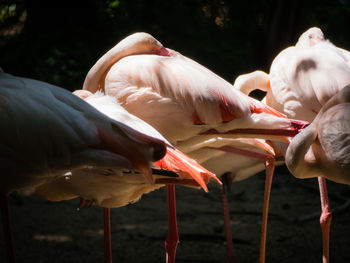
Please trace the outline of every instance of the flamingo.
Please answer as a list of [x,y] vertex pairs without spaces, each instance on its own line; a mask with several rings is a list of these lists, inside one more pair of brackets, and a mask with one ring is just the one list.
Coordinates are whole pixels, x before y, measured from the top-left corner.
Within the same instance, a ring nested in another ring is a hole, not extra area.
[[[269,74],[261,71],[257,71],[240,76],[235,81],[234,86],[245,94],[249,94],[253,89],[259,89],[267,92],[263,101],[268,105],[285,114],[290,118],[294,118],[311,122],[317,115],[325,103],[345,86],[350,83],[350,53],[346,50],[333,45],[330,41],[325,39],[322,30],[316,27],[312,27],[302,34],[299,38],[295,46],[289,47],[279,53],[273,61],[270,70]],[[322,177],[318,177],[321,199],[322,214],[320,220],[323,236],[323,262],[329,262],[329,235],[331,220],[331,213],[329,206],[325,179]]]
[[325,103],[311,125],[293,139],[287,150],[286,157],[286,165],[295,177],[301,178],[324,177],[335,182],[350,185],[350,158],[349,154],[350,140],[350,117],[349,113],[350,107],[350,85],[345,87]]
[[[210,178],[215,178],[217,182],[221,183],[214,175],[196,162],[171,146],[171,145],[162,135],[151,126],[145,122],[129,113],[117,103],[116,99],[98,92],[94,94],[85,90],[78,90],[73,93],[82,98],[97,109],[111,118],[117,120],[138,130],[148,135],[163,141],[167,146],[166,154],[162,159],[154,163],[155,168],[154,172],[163,173],[158,169],[164,169],[172,171],[180,176],[178,177],[166,177],[154,174],[155,184],[151,185],[142,174],[136,174],[133,172],[126,173],[121,176],[101,176],[101,174],[109,175],[109,171],[103,171],[95,169],[83,169],[73,172],[68,178],[60,177],[40,186],[36,189],[36,193],[48,200],[55,201],[59,201],[71,199],[79,196],[85,200],[92,200],[98,205],[104,207],[105,223],[106,244],[108,257],[107,262],[111,262],[109,223],[110,208],[124,206],[140,199],[142,194],[148,193],[167,184],[168,190],[168,195],[174,195],[174,184],[178,184],[193,187],[201,187],[207,192],[208,190],[206,185]],[[177,231],[176,216],[175,199],[170,196],[168,197],[169,225],[169,234],[166,241],[167,251],[167,262],[174,262],[176,249],[179,240]]]
[[125,170],[135,169],[142,172],[146,179],[153,183],[150,165],[164,156],[166,152],[166,147],[163,141],[157,139],[138,132],[131,128],[104,115],[88,104],[67,91],[53,85],[32,79],[17,77],[1,72],[0,77],[0,120],[3,125],[1,133],[0,161],[3,173],[2,180],[0,187],[2,216],[9,262],[15,262],[15,258],[7,195],[14,191],[32,189],[54,178],[61,177],[67,172],[92,167],[109,170],[119,173]]
[[[349,170],[350,166],[350,125],[349,127],[350,120],[349,116],[350,108],[350,85],[348,85],[330,99],[323,106],[310,126],[305,129],[301,134],[295,137],[287,149],[286,158],[286,164],[291,173],[298,178],[309,178],[313,177],[324,178],[343,184],[350,184],[350,174]],[[323,247],[329,247],[329,239],[323,239]],[[329,262],[329,254],[324,254],[323,262]],[[328,207],[328,200],[322,200],[322,206]],[[324,221],[330,225],[330,221],[321,217],[321,221]],[[324,232],[323,235],[329,235],[329,232]],[[329,227],[324,230],[322,231],[328,231]],[[323,194],[327,197],[326,193]]]
[[[295,136],[307,123],[285,118],[282,114],[258,101],[234,89],[232,85],[205,67],[173,50],[166,48],[152,36],[146,33],[140,32],[131,35],[122,40],[99,59],[89,71],[84,82],[83,89],[93,92],[99,90],[116,98],[127,111],[135,115],[148,123],[156,129],[171,143],[180,150],[187,152],[183,146],[198,138],[202,141],[219,137],[240,138],[256,138],[287,141],[286,136]],[[218,147],[220,151],[248,156],[252,158],[262,160],[267,168],[267,186],[271,181],[273,170],[273,163],[272,158],[248,150],[244,151],[238,147]],[[264,206],[264,223],[267,217],[268,199],[266,196]],[[264,253],[260,253],[261,262],[264,262]],[[269,185],[265,194],[269,197]],[[228,258],[234,257],[231,250]],[[266,235],[263,230],[262,240]],[[265,247],[260,250],[265,252]]]
[[292,118],[304,120],[311,122],[316,116],[319,111],[326,101],[348,84],[350,83],[350,52],[335,46],[329,40],[325,40],[323,33],[319,28],[314,27],[309,29],[301,35],[296,45],[287,48],[280,52],[273,61],[271,65],[269,74],[261,71],[257,71],[237,77],[235,81],[234,86],[245,94],[249,94],[253,89],[259,89],[267,92],[264,101],[268,105]]

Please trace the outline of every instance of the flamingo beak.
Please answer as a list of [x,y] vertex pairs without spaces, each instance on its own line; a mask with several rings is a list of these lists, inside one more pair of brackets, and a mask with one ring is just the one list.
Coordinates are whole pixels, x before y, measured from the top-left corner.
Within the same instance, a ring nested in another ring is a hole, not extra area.
[[174,55],[170,50],[164,47],[160,47],[162,48],[155,50],[154,54],[155,53],[157,55],[163,56],[167,56],[169,57]]

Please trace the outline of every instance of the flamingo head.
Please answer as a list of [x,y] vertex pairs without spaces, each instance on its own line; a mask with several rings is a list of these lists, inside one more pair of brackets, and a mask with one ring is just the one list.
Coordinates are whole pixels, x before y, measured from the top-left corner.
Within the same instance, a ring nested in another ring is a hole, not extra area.
[[325,40],[324,35],[320,28],[314,27],[312,27],[306,31],[300,36],[298,41],[296,45],[296,47],[301,47],[306,48],[311,47],[315,45],[320,42],[324,41]]
[[152,52],[157,55],[164,56],[174,56],[174,54],[171,50],[164,47],[160,47],[162,48],[154,49],[153,48]]
[[136,54],[153,54],[163,56],[172,56],[174,52],[166,48],[155,38],[151,35],[147,33],[143,32],[137,32],[127,37],[120,42],[118,44],[118,48],[120,51],[124,51],[127,53],[123,55]]

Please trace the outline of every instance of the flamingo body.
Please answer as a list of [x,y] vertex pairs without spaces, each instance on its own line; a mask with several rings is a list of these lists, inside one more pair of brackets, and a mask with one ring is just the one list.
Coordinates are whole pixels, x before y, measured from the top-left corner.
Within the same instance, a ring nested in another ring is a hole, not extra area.
[[[165,178],[162,176],[153,175],[156,184],[151,185],[142,174],[133,171],[121,173],[116,175],[107,170],[87,169],[83,169],[74,171],[69,175],[57,179],[38,187],[35,192],[48,200],[57,201],[70,199],[78,196],[88,200],[92,200],[96,204],[105,208],[120,207],[139,200],[142,195],[159,188],[170,182],[182,184],[182,180],[193,181],[192,186],[201,186],[207,191],[206,185],[211,177],[215,176],[185,155],[173,148],[170,144],[160,133],[147,123],[132,115],[119,105],[113,97],[107,96],[101,93],[97,93],[90,96],[82,95],[86,97],[86,101],[103,113],[112,118],[131,126],[139,131],[163,141],[167,148],[166,156],[154,164],[160,168],[172,170],[180,175],[180,178]],[[81,90],[74,93],[81,95]],[[163,183],[157,183],[159,181]]]
[[[1,132],[0,162],[4,172],[4,176],[0,189],[2,193],[9,193],[15,190],[33,187],[46,181],[50,178],[62,175],[71,170],[91,166],[115,170],[137,168],[149,173],[150,162],[160,159],[165,153],[164,143],[152,137],[139,133],[125,125],[113,120],[102,114],[89,105],[67,91],[43,82],[30,79],[16,77],[0,72],[0,97],[1,101],[0,112],[0,120],[4,127]],[[138,160],[130,158],[132,150],[141,158]]]
[[[167,137],[169,141],[175,144],[179,141],[188,139],[209,129],[213,128],[220,132],[224,132],[242,127],[247,128],[270,128],[272,123],[275,128],[286,128],[291,123],[280,115],[264,114],[264,109],[269,110],[265,105],[233,89],[232,85],[197,63],[179,54],[169,57],[165,57],[153,55],[141,55],[124,58],[112,66],[106,77],[104,85],[106,93],[119,99],[122,105],[130,112],[145,120]],[[255,108],[262,109],[259,113],[252,112]],[[170,130],[169,123],[173,124]]]
[[350,52],[337,47],[327,40],[325,40],[322,31],[318,28],[311,28],[301,35],[295,46],[291,46],[280,52],[272,62],[269,75],[259,70],[254,72],[240,76],[235,81],[234,87],[248,95],[253,89],[259,89],[267,92],[264,101],[268,105],[285,114],[290,118],[305,120],[310,122],[314,119],[321,108],[333,95],[337,93],[344,87],[350,83]]
[[288,117],[312,121],[326,101],[339,91],[345,86],[350,83],[350,67],[347,60],[337,48],[332,44],[326,41],[323,41],[309,48],[300,49],[297,47],[291,47],[281,52],[273,61],[270,71],[270,81],[271,93],[268,92],[266,99],[267,104],[282,112],[286,113]]
[[343,89],[326,103],[315,119],[312,124],[299,135],[294,138],[287,151],[286,158],[286,164],[293,175],[299,178],[308,178],[320,176],[339,183],[350,184],[350,117],[350,85]]
[[[326,182],[324,177],[333,177],[332,170],[339,176],[335,171],[343,167],[335,162],[336,156],[343,155],[343,148],[338,145],[343,140],[326,133],[332,130],[335,135],[335,130],[339,128],[339,133],[343,135],[347,125],[341,124],[346,116],[334,115],[334,122],[333,129],[326,127],[331,124],[330,120],[333,110],[327,113],[323,113],[326,105],[331,98],[342,92],[343,87],[350,84],[350,52],[337,47],[327,40],[320,29],[315,27],[309,29],[301,35],[296,45],[283,50],[272,62],[269,75],[261,71],[257,71],[238,77],[235,82],[235,87],[247,94],[256,88],[262,89],[267,92],[264,101],[272,107],[284,113],[289,117],[313,122],[310,128],[305,131],[300,137],[294,139],[286,154],[287,164],[291,172],[298,177],[311,177],[318,176],[320,192],[322,212],[320,220],[323,236],[323,263],[329,263],[329,235],[331,219]],[[334,141],[326,147],[333,152],[333,157],[324,151],[326,142]],[[331,148],[332,143],[337,150]],[[306,147],[310,147],[305,155]],[[305,146],[300,146],[302,141]],[[258,84],[254,87],[253,83]],[[325,168],[321,171],[320,167]]]
[[[137,116],[153,126],[175,146],[180,141],[186,140],[211,129],[219,133],[223,133],[231,130],[243,128],[266,129],[287,129],[292,127],[291,121],[286,119],[278,112],[258,101],[253,99],[234,89],[232,85],[196,62],[174,51],[167,49],[167,55],[149,54],[141,54],[135,51],[134,35],[130,35],[100,58],[88,73],[83,88],[93,92],[100,88],[107,94],[117,98],[121,105],[131,113]],[[127,55],[119,48],[122,42],[128,42],[130,47]],[[94,80],[98,80],[98,84],[93,85]]]

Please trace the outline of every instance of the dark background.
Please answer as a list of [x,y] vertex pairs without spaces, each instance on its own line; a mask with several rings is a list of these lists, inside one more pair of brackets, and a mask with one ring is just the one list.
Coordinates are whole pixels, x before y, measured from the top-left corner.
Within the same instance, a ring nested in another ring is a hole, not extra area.
[[[176,50],[197,61],[231,82],[240,74],[259,69],[268,71],[272,60],[282,49],[296,42],[300,34],[312,26],[318,26],[333,43],[345,49],[350,49],[350,0],[299,0],[289,1],[273,0],[255,1],[157,0],[153,1],[133,0],[79,0],[19,1],[0,0],[0,65],[5,71],[14,75],[39,79],[72,90],[81,88],[86,73],[99,57],[127,35],[142,30],[153,35],[165,46]],[[34,196],[24,196],[12,194],[10,198],[13,217],[16,250],[19,262],[103,262],[102,210],[97,206],[77,213],[75,209],[79,201],[75,200],[54,204]],[[321,238],[317,215],[320,211],[319,195],[317,191],[317,180],[298,180],[291,176],[284,166],[276,171],[272,189],[268,236],[267,262],[321,262]],[[165,190],[161,189],[145,196],[136,204],[112,210],[112,236],[114,262],[164,262],[163,242],[166,234]],[[225,262],[225,251],[221,208],[218,186],[210,185],[210,194],[182,188],[177,191],[180,240],[176,262]],[[231,222],[235,244],[237,263],[258,261],[260,224],[264,182],[264,173],[235,184],[230,195]],[[350,210],[346,209],[334,214],[331,232],[331,263],[350,262]],[[349,187],[329,182],[331,207],[337,207],[348,202],[350,195]],[[2,234],[0,230],[0,262],[6,261]],[[314,212],[317,217],[307,220],[299,220]]]
[[48,1],[42,0],[0,0],[0,65],[5,71],[16,75],[30,77],[42,80],[73,90],[81,87],[86,73],[98,58],[123,38],[132,33],[142,31],[150,33],[167,47],[174,49],[204,65],[227,80],[232,82],[237,75],[259,69],[268,71],[272,60],[282,49],[296,42],[300,34],[312,26],[319,26],[333,43],[341,47],[350,49],[350,0],[296,0],[286,1],[274,0],[242,1],[216,0],[155,0],[151,1],[137,0],[52,0]]

